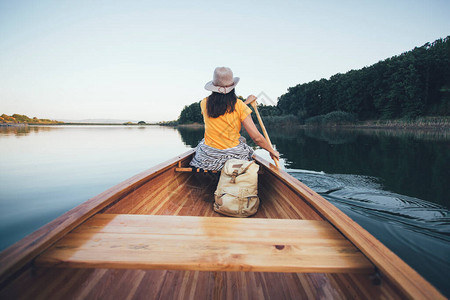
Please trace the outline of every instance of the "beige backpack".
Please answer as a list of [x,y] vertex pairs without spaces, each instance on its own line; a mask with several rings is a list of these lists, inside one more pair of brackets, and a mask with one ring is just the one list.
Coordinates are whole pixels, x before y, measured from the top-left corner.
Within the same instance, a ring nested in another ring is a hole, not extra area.
[[235,159],[230,159],[225,164],[222,170],[217,188],[214,194],[215,196],[214,210],[219,213],[229,216],[236,217],[247,217],[256,213],[260,202],[257,193],[258,172],[259,166],[254,161],[250,161]]

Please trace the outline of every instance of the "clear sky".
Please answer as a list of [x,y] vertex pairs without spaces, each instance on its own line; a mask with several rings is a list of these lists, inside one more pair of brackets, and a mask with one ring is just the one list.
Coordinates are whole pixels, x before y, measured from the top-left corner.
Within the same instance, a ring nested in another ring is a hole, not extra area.
[[204,84],[211,79],[215,66],[229,66],[241,80],[236,89],[238,95],[246,96],[263,92],[275,101],[292,86],[367,66],[450,34],[450,1],[444,0],[311,1],[84,1],[42,0],[36,1],[0,0],[0,113],[12,114],[16,113],[52,119],[76,119],[99,118],[156,121],[176,119],[183,107],[207,96]]

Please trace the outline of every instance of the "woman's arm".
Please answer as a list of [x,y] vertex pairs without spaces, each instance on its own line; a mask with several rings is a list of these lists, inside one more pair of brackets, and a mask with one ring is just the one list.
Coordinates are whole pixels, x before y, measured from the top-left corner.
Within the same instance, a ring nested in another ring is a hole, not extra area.
[[279,153],[272,148],[271,146],[264,137],[258,130],[255,125],[251,117],[250,113],[244,120],[242,123],[247,132],[255,143],[262,148],[268,151],[269,152],[272,159],[279,159]]

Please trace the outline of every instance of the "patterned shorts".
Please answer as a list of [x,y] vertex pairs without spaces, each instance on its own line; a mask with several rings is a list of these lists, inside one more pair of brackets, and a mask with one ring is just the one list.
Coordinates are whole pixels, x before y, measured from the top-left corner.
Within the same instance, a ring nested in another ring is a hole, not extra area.
[[206,170],[221,170],[226,161],[233,158],[237,159],[248,160],[252,160],[252,155],[254,154],[254,150],[249,146],[245,142],[245,138],[242,137],[238,140],[241,142],[237,146],[230,148],[222,150],[214,148],[204,144],[204,139],[200,142],[196,148],[196,152],[193,159],[190,163],[190,165],[196,168],[200,168]]

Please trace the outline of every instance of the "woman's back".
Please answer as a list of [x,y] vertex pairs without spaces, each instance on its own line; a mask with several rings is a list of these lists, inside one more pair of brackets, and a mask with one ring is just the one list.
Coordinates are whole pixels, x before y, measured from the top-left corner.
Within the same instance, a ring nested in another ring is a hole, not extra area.
[[207,105],[209,98],[204,98],[200,104],[202,113],[204,117],[205,127],[205,144],[211,147],[222,150],[234,147],[238,145],[240,136],[241,124],[243,121],[251,112],[250,108],[244,104],[242,100],[237,99],[234,108],[233,112],[227,112],[215,118],[208,116]]

